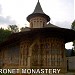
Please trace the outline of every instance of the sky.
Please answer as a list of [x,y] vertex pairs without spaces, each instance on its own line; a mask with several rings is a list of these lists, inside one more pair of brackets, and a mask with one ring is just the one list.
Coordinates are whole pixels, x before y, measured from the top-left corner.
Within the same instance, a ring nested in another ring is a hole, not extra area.
[[[9,25],[14,24],[12,25],[16,24],[18,27],[22,28],[21,27],[29,26],[29,24],[26,19],[26,17],[34,11],[36,5],[38,0],[0,0],[0,27],[4,27],[5,28]],[[74,20],[75,19],[74,16],[75,18],[74,11],[74,0],[39,0],[43,10],[46,14],[50,16],[51,20],[50,22],[53,24],[54,24],[60,27],[67,28],[71,28],[71,24]]]

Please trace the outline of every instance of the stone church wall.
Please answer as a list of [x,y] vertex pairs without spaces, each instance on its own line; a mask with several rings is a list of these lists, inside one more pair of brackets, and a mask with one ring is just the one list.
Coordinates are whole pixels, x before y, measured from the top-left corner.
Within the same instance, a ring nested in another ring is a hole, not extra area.
[[2,68],[17,68],[19,65],[19,44],[17,45],[18,44],[13,44],[8,46],[7,46],[2,49],[1,52],[1,58],[0,56],[1,60],[2,64],[1,62]]

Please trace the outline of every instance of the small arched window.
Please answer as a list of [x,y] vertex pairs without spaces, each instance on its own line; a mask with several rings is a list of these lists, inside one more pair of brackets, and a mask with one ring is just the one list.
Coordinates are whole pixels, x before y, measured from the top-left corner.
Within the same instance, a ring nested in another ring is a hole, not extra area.
[[33,28],[33,23],[31,22],[30,26],[31,24],[31,28]]
[[45,22],[43,22],[43,28],[45,26]]

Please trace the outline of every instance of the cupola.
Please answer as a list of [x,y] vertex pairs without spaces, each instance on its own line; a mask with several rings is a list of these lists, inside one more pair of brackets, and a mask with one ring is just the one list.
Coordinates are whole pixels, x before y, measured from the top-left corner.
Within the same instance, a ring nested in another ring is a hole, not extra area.
[[46,23],[50,21],[50,17],[44,13],[40,4],[39,0],[38,0],[37,4],[32,14],[30,14],[27,18],[27,20],[30,24],[30,28],[42,28],[46,26],[44,25],[48,24]]

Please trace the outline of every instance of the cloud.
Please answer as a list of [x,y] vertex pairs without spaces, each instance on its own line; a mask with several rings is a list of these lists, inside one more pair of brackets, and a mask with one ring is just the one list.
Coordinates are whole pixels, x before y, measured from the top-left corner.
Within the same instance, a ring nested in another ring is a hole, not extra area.
[[0,15],[2,12],[2,6],[0,4]]
[[67,21],[63,21],[65,22],[56,22],[56,25],[62,28],[66,28],[71,29],[71,27],[72,23]]
[[6,24],[4,25],[16,24],[16,21],[15,20],[11,20],[13,19],[9,16],[4,17],[2,14],[2,6],[0,4],[0,26]]
[[16,24],[16,21],[11,19],[11,17],[9,16],[5,16],[7,17],[0,16],[0,24],[7,24],[8,25],[12,24]]

